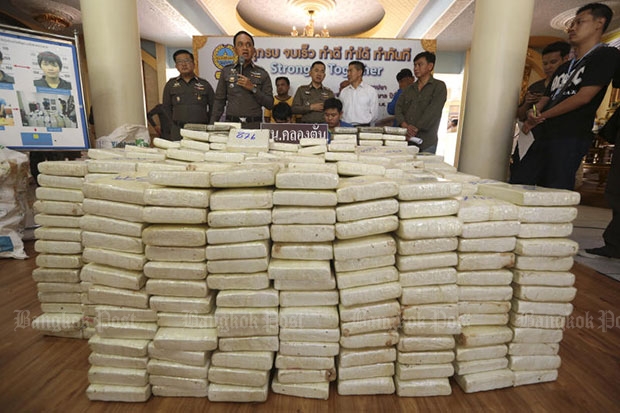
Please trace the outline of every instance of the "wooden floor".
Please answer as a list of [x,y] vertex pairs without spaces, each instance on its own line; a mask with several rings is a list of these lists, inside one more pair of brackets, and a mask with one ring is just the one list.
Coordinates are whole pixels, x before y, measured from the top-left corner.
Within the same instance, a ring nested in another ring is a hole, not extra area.
[[[620,410],[620,283],[595,272],[587,267],[577,264],[573,267],[578,293],[574,302],[575,310],[568,323],[561,346],[562,365],[559,372],[559,379],[555,382],[470,394],[465,394],[456,384],[452,385],[453,395],[444,397],[400,398],[395,395],[383,396],[339,396],[333,384],[327,401],[296,398],[271,393],[266,403],[254,404],[212,403],[205,399],[152,397],[147,403],[137,404],[90,402],[86,396],[89,348],[86,341],[43,336],[23,323],[41,313],[36,297],[36,287],[30,273],[35,266],[32,242],[27,242],[27,251],[30,258],[24,261],[7,259],[0,260],[0,384],[0,412],[30,412],[51,411],[74,412],[145,412],[149,411],[254,412],[406,412],[428,411],[543,412],[611,412]],[[18,324],[16,318],[18,314],[29,315]]]

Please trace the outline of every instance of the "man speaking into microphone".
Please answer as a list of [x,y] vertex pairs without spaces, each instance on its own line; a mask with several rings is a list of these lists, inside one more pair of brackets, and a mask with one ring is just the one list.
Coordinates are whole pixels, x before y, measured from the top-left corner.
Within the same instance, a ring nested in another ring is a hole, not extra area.
[[211,117],[211,123],[219,121],[225,109],[225,120],[229,122],[241,122],[244,129],[258,129],[263,119],[263,108],[272,109],[274,104],[272,83],[269,74],[261,67],[254,64],[253,59],[255,55],[254,38],[245,31],[240,31],[233,37],[234,50],[238,58],[237,63],[228,65],[223,68],[216,88],[214,106]]

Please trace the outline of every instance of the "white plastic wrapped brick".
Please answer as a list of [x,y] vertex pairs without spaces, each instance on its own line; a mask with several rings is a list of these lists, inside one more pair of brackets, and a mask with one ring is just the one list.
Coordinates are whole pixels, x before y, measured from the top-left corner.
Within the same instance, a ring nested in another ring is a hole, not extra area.
[[334,225],[288,225],[272,224],[271,229],[271,234],[273,242],[320,242],[333,241],[335,238],[335,229]]
[[517,206],[509,202],[496,199],[489,197],[475,195],[473,196],[466,196],[459,199],[460,204],[457,216],[464,222],[496,221],[513,220],[518,219],[519,211]]
[[515,220],[508,221],[488,221],[465,223],[462,224],[462,228],[461,237],[466,238],[479,238],[500,237],[515,236],[519,233],[520,227],[520,222]]
[[525,256],[554,256],[559,257],[572,256],[576,254],[580,246],[575,241],[567,239],[549,238],[536,238],[534,239],[518,239],[516,243],[515,252],[517,254]]
[[396,239],[398,253],[402,255],[428,254],[453,251],[457,249],[459,241],[456,237],[447,237],[445,238],[428,238],[412,240],[406,240],[399,238]]
[[577,216],[578,211],[576,207],[572,207],[554,206],[550,207],[540,206],[519,206],[519,214],[518,219],[523,223],[545,223],[549,224],[554,223],[565,223],[572,222]]
[[432,238],[451,237],[461,235],[464,226],[459,219],[453,216],[442,216],[444,217],[423,218],[400,220],[398,229],[396,233],[399,237],[409,240],[416,239]]
[[358,156],[356,153],[346,152],[336,152],[328,151],[325,155],[325,160],[330,162],[349,161],[354,162],[358,160]]
[[580,198],[580,193],[566,190],[546,188],[538,186],[518,185],[512,185],[496,181],[479,181],[478,192],[481,195],[489,196],[511,202],[518,205],[529,206],[570,206],[579,204]]
[[[381,176],[385,175],[386,168],[381,165],[366,163],[359,161],[338,161],[338,173],[342,176],[361,176],[370,175]],[[381,141],[377,141],[378,145],[383,143]]]
[[378,234],[388,233],[397,229],[399,224],[397,216],[392,215],[380,217],[356,220],[357,221],[343,222],[339,222],[335,224],[335,234],[338,239],[355,239]]
[[456,214],[459,210],[459,202],[455,199],[430,199],[432,200],[416,201],[401,201],[399,204],[399,209],[398,214],[401,219],[436,217]]
[[82,204],[82,208],[85,213],[95,215],[126,221],[144,223],[143,214],[144,206],[135,204],[96,199],[86,198]]
[[336,220],[336,213],[333,207],[299,207],[275,206],[272,211],[272,216],[273,224],[328,224],[335,224]]
[[53,175],[77,177],[84,177],[88,172],[87,162],[75,161],[46,161],[38,164],[38,168],[39,172],[44,174]]
[[462,183],[449,181],[441,178],[411,177],[407,177],[398,180],[399,188],[398,199],[402,201],[407,201],[431,199],[448,198],[460,195],[462,190]]
[[242,188],[273,186],[275,182],[275,176],[279,167],[274,164],[268,164],[263,166],[258,165],[248,166],[234,166],[224,171],[218,172],[212,172],[211,177],[211,183],[213,187],[228,188]]
[[398,184],[391,179],[378,176],[358,176],[360,177],[342,178],[336,191],[338,203],[348,203],[373,200],[393,197],[398,194]]
[[148,173],[148,181],[153,184],[165,186],[197,188],[207,188],[211,187],[210,180],[210,176],[211,172],[198,170],[191,171],[169,170],[164,171],[162,170],[153,170]]
[[182,224],[203,224],[207,222],[207,210],[203,208],[191,208],[164,206],[144,206],[142,219],[143,218],[144,222],[157,224],[159,223]]
[[76,216],[80,216],[84,215],[84,212],[82,203],[69,202],[55,201],[40,201],[38,200],[34,202],[33,207],[34,211],[38,214],[57,215]]
[[246,227],[258,227],[270,224],[272,220],[271,209],[255,209],[253,210],[232,210],[210,211],[207,217],[207,223],[210,228]]
[[333,189],[337,187],[338,183],[338,174],[331,172],[326,172],[298,171],[287,169],[277,172],[275,184],[277,188],[282,189]]
[[512,252],[515,248],[517,241],[515,237],[490,237],[488,238],[459,238],[458,243],[458,252]]
[[273,205],[272,196],[273,190],[269,188],[235,188],[233,189],[223,189],[215,191],[211,194],[210,201],[210,208],[212,211],[225,210],[271,209]]
[[78,189],[73,189],[53,187],[45,187],[41,186],[41,187],[36,188],[36,195],[37,199],[42,200],[60,201],[67,202],[73,202],[78,203],[83,201],[84,197],[82,190]]
[[34,222],[38,225],[46,227],[53,226],[71,228],[80,228],[80,217],[74,216],[56,215],[52,215],[40,213],[34,216]]
[[[204,153],[208,152],[210,149],[209,143],[205,141],[202,141],[190,139],[182,139],[180,142],[180,149],[187,149],[191,150],[200,151]],[[202,159],[204,161],[204,155]]]
[[211,314],[215,305],[214,294],[210,293],[205,297],[185,297],[156,295],[150,297],[150,307],[158,312],[171,313],[182,313],[185,311],[192,313],[206,315]]
[[289,189],[277,189],[273,191],[273,204],[276,205],[303,206],[334,206],[338,203],[336,194],[330,190],[311,190]]
[[131,160],[124,158],[110,159],[103,159],[99,160],[93,159],[87,160],[86,162],[88,169],[88,174],[95,173],[109,174],[128,173],[135,172],[137,163],[135,160]]
[[204,208],[209,207],[209,197],[212,191],[201,189],[184,189],[169,187],[160,187],[156,188],[147,188],[144,192],[144,201],[146,205],[167,206],[180,206]]
[[93,248],[102,248],[131,253],[144,253],[144,246],[141,238],[124,236],[115,234],[110,234],[103,232],[82,231],[82,243],[84,247]]
[[145,285],[146,279],[142,271],[134,270],[125,270],[120,268],[107,266],[94,263],[89,263],[83,267],[80,276],[82,280],[96,284],[113,287],[122,288],[139,291]]
[[458,260],[458,256],[456,252],[439,252],[441,253],[406,255],[396,255],[396,264],[399,270],[403,272],[412,271],[418,271],[436,268],[453,266],[457,265]]
[[521,222],[518,237],[521,238],[550,238],[548,237],[567,238],[572,234],[573,226],[571,223],[559,223],[555,224],[551,223],[527,223]]

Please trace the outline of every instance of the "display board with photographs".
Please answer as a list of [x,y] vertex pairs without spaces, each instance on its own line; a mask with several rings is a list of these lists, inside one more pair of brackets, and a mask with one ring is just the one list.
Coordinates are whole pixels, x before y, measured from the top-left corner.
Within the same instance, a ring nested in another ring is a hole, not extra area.
[[16,150],[67,150],[88,148],[88,133],[79,72],[76,43],[69,39],[65,40],[0,27],[0,145]]

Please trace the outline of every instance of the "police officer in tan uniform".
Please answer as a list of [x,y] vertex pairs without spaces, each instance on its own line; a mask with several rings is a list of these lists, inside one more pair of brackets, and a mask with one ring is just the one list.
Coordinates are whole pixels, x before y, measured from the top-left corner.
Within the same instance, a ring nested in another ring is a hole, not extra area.
[[214,108],[211,117],[211,123],[219,121],[226,106],[226,113],[225,120],[231,122],[241,122],[244,129],[258,129],[263,119],[263,108],[272,109],[274,105],[273,88],[269,74],[261,67],[254,64],[252,60],[255,56],[254,39],[250,34],[244,31],[240,31],[233,38],[234,50],[238,57],[238,61],[223,68],[216,88]]
[[214,96],[214,92],[212,87],[207,80],[197,77],[194,72],[194,58],[193,54],[186,50],[179,50],[174,53],[173,58],[180,75],[169,80],[164,87],[162,103],[165,112],[168,118],[172,120],[170,135],[170,140],[176,141],[181,139],[180,130],[187,123],[196,123],[205,124],[209,123],[213,106]]
[[315,61],[310,68],[311,83],[307,85],[301,86],[297,89],[293,102],[292,110],[294,114],[301,115],[300,123],[325,123],[323,112],[323,103],[329,98],[333,98],[334,94],[332,90],[322,85],[325,75],[325,64],[320,61]]

